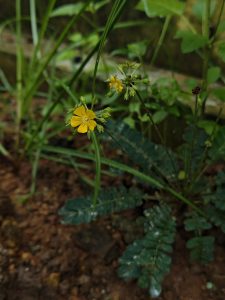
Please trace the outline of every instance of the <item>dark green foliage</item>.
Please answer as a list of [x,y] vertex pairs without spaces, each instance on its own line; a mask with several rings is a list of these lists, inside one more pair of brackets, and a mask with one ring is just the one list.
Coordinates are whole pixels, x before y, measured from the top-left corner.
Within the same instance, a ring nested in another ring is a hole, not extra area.
[[184,135],[183,136],[184,143],[180,149],[181,159],[189,162],[189,171],[194,172],[198,170],[199,166],[202,161],[204,153],[207,154],[205,151],[206,147],[205,143],[206,143],[208,137],[204,130],[199,128],[194,125],[190,125],[185,131]]
[[206,264],[213,260],[214,242],[214,237],[210,236],[202,236],[202,232],[211,228],[212,227],[210,223],[203,217],[194,212],[192,212],[191,216],[187,219],[186,219],[184,223],[185,225],[185,229],[188,231],[192,231],[195,233],[195,237],[194,237],[189,240],[188,241],[186,245],[189,250],[190,248],[190,259],[201,263]]
[[64,206],[60,209],[59,214],[62,218],[62,223],[67,224],[75,224],[88,223],[96,219],[101,216],[128,209],[133,208],[142,204],[142,198],[143,194],[140,190],[133,188],[129,190],[123,187],[119,189],[113,188],[102,191],[99,196],[97,205],[94,208],[93,202],[91,196],[68,200]]
[[221,227],[222,231],[225,232],[225,174],[224,172],[220,172],[216,177],[216,187],[215,191],[212,192],[212,194],[205,197],[205,201],[209,204],[208,205],[206,209],[206,212],[212,222],[213,223],[217,226]]
[[191,260],[199,262],[203,264],[206,264],[213,260],[214,244],[215,238],[211,236],[198,236],[200,237],[195,237],[191,239],[187,242],[187,248],[191,250],[190,256],[191,258]]
[[221,228],[221,229],[225,234],[225,211],[223,211],[211,205],[209,205],[206,210],[207,214],[212,222],[212,223]]
[[[173,178],[177,175],[178,171],[177,163],[175,155],[170,150],[166,151],[166,149],[162,146],[154,143],[144,138],[142,134],[136,130],[132,129],[124,123],[109,122],[107,130],[113,138],[112,142],[114,142],[116,147],[120,146],[123,150],[135,164],[139,165],[145,172],[151,174],[153,170],[158,175],[162,174],[167,177],[167,179]],[[170,153],[170,157],[168,157],[168,152]]]
[[216,134],[216,135],[213,141],[211,149],[209,151],[210,158],[214,161],[216,161],[222,159],[224,160],[225,156],[225,128],[223,127],[221,128],[220,128]]
[[192,216],[184,221],[186,231],[192,231],[201,232],[201,231],[210,229],[212,227],[210,223],[203,217],[200,216],[195,213],[192,213]]
[[162,281],[165,275],[169,272],[171,263],[171,258],[169,255],[172,251],[172,243],[174,242],[175,230],[175,221],[172,217],[170,208],[164,204],[145,211],[145,219],[144,226],[145,234],[143,238],[135,241],[134,243],[128,246],[120,260],[120,266],[118,272],[120,277],[124,278],[126,280],[137,278],[139,286],[143,288],[148,288],[151,296],[156,297],[160,295]]

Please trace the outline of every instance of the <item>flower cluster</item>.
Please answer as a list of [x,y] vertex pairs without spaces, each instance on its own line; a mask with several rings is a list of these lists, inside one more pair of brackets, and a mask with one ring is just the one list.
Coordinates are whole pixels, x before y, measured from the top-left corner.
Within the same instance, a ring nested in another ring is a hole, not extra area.
[[149,82],[147,78],[142,78],[142,77],[138,71],[140,64],[133,62],[127,62],[118,66],[118,69],[120,73],[120,78],[115,75],[111,76],[107,81],[109,85],[110,90],[114,90],[118,93],[120,93],[124,91],[124,99],[127,100],[131,97],[135,96],[137,90],[139,85],[142,84],[146,84]]

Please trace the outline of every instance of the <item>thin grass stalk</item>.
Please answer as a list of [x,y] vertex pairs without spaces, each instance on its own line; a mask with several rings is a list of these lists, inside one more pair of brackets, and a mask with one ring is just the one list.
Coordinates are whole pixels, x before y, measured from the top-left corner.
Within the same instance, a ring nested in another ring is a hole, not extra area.
[[111,11],[104,30],[102,36],[100,40],[99,48],[97,54],[94,71],[93,77],[92,94],[92,108],[93,108],[95,100],[95,99],[96,79],[98,67],[100,59],[101,54],[103,49],[104,44],[107,37],[114,25],[116,21],[120,15],[127,0],[116,0]]
[[98,141],[96,136],[94,132],[91,132],[91,138],[94,146],[95,152],[95,184],[94,188],[93,203],[93,204],[95,208],[97,204],[97,200],[100,188],[101,172],[101,160],[100,149]]
[[[205,92],[205,93],[202,105],[202,114],[204,114],[205,110],[206,103],[208,96],[207,90],[208,88],[208,84],[207,75],[209,64],[209,59],[211,51],[210,50],[209,44],[207,43],[204,48],[203,57],[203,61],[202,76],[203,80],[202,85],[202,91]],[[204,11],[202,17],[202,34],[209,42],[210,23],[210,16],[211,0],[205,0],[206,3],[205,4]]]
[[160,49],[164,40],[170,23],[171,19],[171,15],[167,16],[163,25],[163,27],[157,44],[155,49],[151,60],[150,65],[153,65],[154,64],[157,57]]
[[22,42],[21,18],[21,0],[16,0],[16,84],[17,112],[17,116],[16,120],[17,128],[17,143],[19,143],[20,130],[20,126],[21,122],[23,105],[22,90],[22,59],[23,55]]
[[38,35],[38,40],[36,45],[35,43],[35,46],[31,61],[30,66],[30,71],[31,73],[33,69],[38,55],[40,56],[41,54],[40,50],[41,44],[43,40],[44,36],[46,32],[50,17],[51,14],[56,2],[56,0],[50,0],[47,7],[46,12],[43,19],[41,23],[41,27],[40,31]]
[[31,27],[32,37],[34,48],[38,43],[38,32],[37,28],[36,11],[36,1],[34,0],[30,0],[30,7]]

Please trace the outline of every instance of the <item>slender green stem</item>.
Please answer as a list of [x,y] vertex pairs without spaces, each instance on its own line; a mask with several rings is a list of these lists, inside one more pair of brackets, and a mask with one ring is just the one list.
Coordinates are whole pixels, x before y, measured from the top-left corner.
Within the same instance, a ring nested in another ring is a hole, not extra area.
[[[210,47],[209,43],[207,43],[204,48],[203,60],[202,79],[203,77],[202,87],[202,91],[206,93],[203,100],[202,107],[202,114],[204,114],[206,103],[208,96],[207,90],[208,88],[208,84],[207,75],[209,63],[210,52]],[[206,4],[205,2],[204,10],[202,18],[202,35],[209,41],[210,20],[210,16],[211,0],[205,0]]]
[[221,21],[221,17],[222,17],[225,4],[225,0],[223,0],[219,14],[217,21],[217,23],[215,29],[215,33],[211,42],[213,43],[211,44],[213,44],[218,32],[218,29]]
[[48,24],[49,20],[52,10],[54,7],[56,0],[50,0],[47,7],[46,12],[42,21],[41,26],[40,32],[38,36],[38,40],[36,45],[35,43],[35,46],[31,61],[30,66],[30,72],[32,72],[33,68],[35,65],[36,59],[37,61],[37,56],[41,54],[40,49],[41,43],[44,37]]
[[154,121],[152,117],[151,113],[147,107],[146,107],[145,103],[140,94],[139,91],[136,90],[136,95],[137,93],[138,98],[146,112],[152,125],[154,128],[159,138],[161,143],[164,147],[173,168],[175,176],[177,174],[177,170],[172,157],[165,143],[164,139]]
[[[189,191],[191,191],[192,188],[194,183],[198,181],[204,173],[207,168],[209,167],[209,163],[205,162],[205,161],[207,157],[208,151],[208,147],[205,147],[205,148],[201,156],[201,159],[199,163],[198,169],[193,176],[192,182],[188,190]],[[210,135],[208,140],[210,144],[213,140],[215,135],[217,125],[221,115],[223,109],[221,108],[218,115],[213,128],[211,135]]]
[[198,95],[195,95],[195,101],[194,114],[194,118],[192,126],[193,126],[192,135],[191,146],[190,151],[188,157],[187,163],[185,164],[186,166],[186,170],[185,172],[187,176],[189,182],[192,177],[192,165],[193,153],[196,141],[197,128],[198,116]]
[[110,14],[105,26],[100,42],[97,54],[95,65],[93,77],[92,92],[92,108],[94,105],[95,99],[96,79],[98,67],[104,44],[108,35],[114,26],[116,21],[120,15],[127,1],[128,0],[116,0],[113,6]]
[[93,199],[93,203],[94,207],[96,206],[97,202],[97,200],[100,188],[101,170],[101,160],[100,149],[98,141],[96,136],[94,132],[91,132],[91,136],[93,143],[95,151],[95,162],[96,166],[95,183]]
[[36,1],[34,0],[30,0],[30,9],[31,25],[32,37],[33,41],[33,45],[36,46],[38,42],[38,33],[37,29],[36,12],[36,6],[35,8]]
[[16,0],[16,59],[17,57],[16,64],[16,72],[17,92],[17,121],[18,141],[19,139],[20,126],[22,115],[23,100],[22,95],[22,58],[23,54],[22,45],[22,40],[21,21],[21,0]]
[[158,54],[163,42],[166,35],[167,29],[168,31],[169,24],[171,20],[171,15],[170,15],[166,17],[162,30],[162,31],[159,38],[157,45],[155,49],[151,60],[150,65],[153,65],[154,64]]

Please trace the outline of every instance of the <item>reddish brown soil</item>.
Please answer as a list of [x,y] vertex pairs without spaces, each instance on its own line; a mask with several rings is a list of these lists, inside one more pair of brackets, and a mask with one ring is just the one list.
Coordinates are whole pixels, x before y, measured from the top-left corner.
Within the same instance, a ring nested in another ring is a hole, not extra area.
[[[139,300],[150,299],[146,290],[142,290],[137,287],[135,282],[126,283],[117,278],[118,259],[123,252],[129,239],[129,226],[133,224],[133,218],[130,212],[95,222],[89,225],[75,226],[67,226],[60,224],[60,220],[57,214],[58,210],[68,198],[80,196],[87,192],[87,187],[81,183],[78,173],[67,167],[51,162],[42,159],[37,184],[37,193],[24,204],[20,204],[21,196],[28,192],[30,182],[31,170],[28,162],[22,162],[17,170],[11,163],[0,157],[0,285],[0,300],[37,300]],[[171,273],[165,278],[163,293],[159,300],[225,300],[225,263],[224,236],[217,235],[217,244],[214,262],[205,267],[188,263],[188,255],[185,245],[185,239],[181,232],[177,237],[173,259],[173,265]],[[212,289],[207,288],[207,283],[213,283]],[[113,180],[107,184],[114,184]]]

